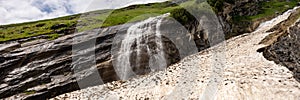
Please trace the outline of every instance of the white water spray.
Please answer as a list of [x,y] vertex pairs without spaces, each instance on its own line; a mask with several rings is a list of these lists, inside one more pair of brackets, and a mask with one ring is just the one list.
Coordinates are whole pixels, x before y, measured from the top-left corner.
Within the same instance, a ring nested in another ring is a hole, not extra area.
[[[167,67],[167,64],[165,56],[164,49],[163,51],[162,35],[159,29],[161,25],[162,20],[166,17],[170,15],[169,14],[165,14],[157,17],[153,17],[141,22],[139,22],[131,26],[127,31],[127,33],[122,41],[121,46],[118,53],[117,60],[115,67],[118,75],[122,80],[125,80],[135,75],[135,74],[132,70],[132,57],[134,52],[135,52],[133,48],[136,48],[136,59],[134,59],[136,63],[136,65],[140,66],[140,64],[143,60],[142,50],[146,50],[146,52],[149,57],[148,67],[152,69],[150,71],[161,70]],[[154,43],[155,46],[149,44],[150,36],[154,36],[155,44]]]

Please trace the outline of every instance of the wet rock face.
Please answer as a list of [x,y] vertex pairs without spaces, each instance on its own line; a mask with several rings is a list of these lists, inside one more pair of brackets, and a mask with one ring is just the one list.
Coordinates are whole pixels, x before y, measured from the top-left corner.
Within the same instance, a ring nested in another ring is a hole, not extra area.
[[280,37],[277,42],[266,48],[265,49],[263,53],[265,57],[269,60],[275,61],[277,63],[287,67],[290,70],[294,73],[294,78],[298,80],[300,83],[300,48],[299,50],[300,44],[300,22],[297,22],[295,25],[289,28],[289,32],[288,32],[283,36]]
[[[112,63],[112,57],[111,50],[114,41],[122,41],[115,39],[116,34],[126,34],[128,28],[135,23],[130,23],[122,25],[98,29],[75,34],[67,33],[72,35],[67,35],[52,41],[48,40],[39,40],[23,43],[1,44],[0,53],[0,98],[6,98],[8,97],[16,99],[41,99],[50,98],[65,93],[92,86],[98,85],[116,80],[119,80]],[[192,39],[190,39],[189,32],[171,25],[177,23],[173,21],[163,20],[160,31],[165,35],[162,38],[163,44],[165,48],[163,49],[166,53],[167,65],[175,63],[192,52],[191,48],[184,48],[178,49],[178,45],[175,44],[185,45],[197,42]],[[83,54],[74,54],[74,45],[84,47],[90,43],[95,43],[94,49],[90,47],[83,49],[75,49],[76,52],[83,52]],[[137,73],[142,74],[149,73],[149,70],[144,66],[139,66],[134,69]],[[95,75],[100,75],[102,81],[95,81]],[[207,48],[207,45],[197,45],[197,48]],[[90,55],[88,54],[93,52],[85,52],[93,49],[95,55]],[[148,62],[147,55],[145,55],[145,62],[140,62],[145,64]],[[76,69],[81,69],[82,73],[73,72]],[[89,83],[80,86],[77,84],[81,82]],[[208,41],[199,37],[198,41]],[[96,71],[90,68],[95,65]],[[155,44],[149,41],[149,45],[153,45]],[[186,38],[188,41],[183,41],[182,38]],[[180,51],[190,51],[190,52],[183,53]],[[179,33],[183,33],[180,35],[175,35]],[[134,63],[134,56],[132,56],[133,61]],[[79,41],[75,39],[79,37]]]
[[[149,67],[151,66],[150,64],[151,60],[150,57],[153,56],[148,54],[156,54],[159,52],[154,50],[156,49],[158,44],[154,42],[156,41],[155,40],[154,36],[149,36],[149,41],[147,41],[149,46],[151,50],[149,51],[147,51],[147,47],[140,47],[139,51],[134,44],[133,46],[132,44],[132,54],[130,57],[130,63],[132,71],[137,75],[143,75],[147,74],[153,70],[154,70],[158,71],[166,68],[167,66],[162,65],[160,66],[156,66],[153,68]],[[178,49],[177,49],[175,44],[167,38],[165,37],[162,38],[163,48],[164,46],[163,51],[165,52],[164,56],[166,60],[167,58],[166,64],[169,65],[173,64],[177,62],[181,59]],[[138,55],[136,54],[141,53]],[[150,52],[152,53],[149,53]],[[140,60],[137,60],[138,59]]]

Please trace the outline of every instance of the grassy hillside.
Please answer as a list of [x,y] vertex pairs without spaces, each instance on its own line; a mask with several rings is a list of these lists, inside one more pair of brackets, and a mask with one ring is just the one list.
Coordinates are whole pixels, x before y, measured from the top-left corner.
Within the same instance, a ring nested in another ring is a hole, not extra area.
[[62,31],[72,27],[78,22],[75,20],[79,18],[79,15],[72,15],[74,16],[70,16],[53,19],[34,22],[25,23],[8,25],[1,25],[0,28],[0,42],[18,39],[24,38],[41,35],[46,34],[50,35],[49,36],[49,38],[56,38],[52,36],[54,36],[58,34],[59,32],[63,32]]
[[[164,2],[162,3],[155,3],[147,4],[135,5],[120,9],[113,10],[107,9],[109,10],[104,10],[94,11],[86,13],[69,16],[46,20],[18,24],[4,25],[0,25],[0,43],[2,42],[20,39],[36,36],[45,35],[49,39],[55,39],[62,35],[63,35],[69,31],[83,31],[101,27],[107,27],[115,25],[123,24],[127,22],[131,22],[141,20],[148,18],[152,16],[157,16],[158,14],[162,14],[170,12],[177,9],[182,8],[176,4],[169,2]],[[192,2],[185,2],[181,5],[186,5]]]
[[[105,10],[94,11],[80,14],[52,19],[32,22],[18,24],[4,25],[0,25],[0,43],[8,41],[17,40],[26,38],[30,37],[43,36],[37,38],[55,39],[63,35],[73,33],[76,31],[78,32],[92,29],[102,27],[106,27],[123,24],[128,22],[132,22],[142,20],[150,17],[155,16],[169,12],[171,13],[171,17],[173,17],[183,24],[187,23],[190,19],[191,15],[185,13],[187,12],[181,7],[199,6],[201,5],[195,5],[194,0],[190,0],[182,3],[180,5],[169,2],[147,4],[135,5],[119,9],[113,10],[109,9]],[[261,11],[257,15],[249,16],[245,16],[233,15],[232,22],[238,24],[241,22],[251,22],[274,16],[287,10],[295,6],[300,0],[291,0],[288,2],[285,0],[269,0],[269,2],[260,2]],[[221,12],[225,2],[233,4],[237,1],[234,0],[208,0],[208,2],[213,8],[214,12]],[[203,0],[197,0],[200,1],[205,1]]]

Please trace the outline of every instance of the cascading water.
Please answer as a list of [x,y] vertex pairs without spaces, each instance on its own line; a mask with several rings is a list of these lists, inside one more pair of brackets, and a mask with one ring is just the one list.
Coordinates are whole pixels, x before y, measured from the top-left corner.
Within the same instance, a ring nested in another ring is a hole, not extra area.
[[[121,45],[119,49],[118,55],[116,58],[116,62],[114,66],[116,70],[119,77],[123,80],[125,80],[137,74],[146,73],[144,72],[139,73],[138,71],[136,71],[134,73],[133,69],[138,69],[139,66],[147,67],[148,71],[162,70],[163,69],[167,67],[167,61],[166,61],[162,39],[162,35],[159,29],[162,21],[165,17],[169,16],[169,14],[165,14],[160,16],[150,18],[146,20],[135,24],[130,27],[127,31],[127,33],[121,43]],[[144,68],[143,71],[147,71]]]

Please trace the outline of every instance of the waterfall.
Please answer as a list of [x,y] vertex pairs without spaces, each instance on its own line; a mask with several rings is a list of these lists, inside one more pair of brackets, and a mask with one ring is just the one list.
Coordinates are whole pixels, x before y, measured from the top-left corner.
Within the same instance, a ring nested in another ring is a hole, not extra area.
[[[133,67],[138,67],[143,66],[148,68],[144,69],[141,69],[144,71],[148,69],[148,71],[162,70],[163,69],[167,67],[167,64],[164,51],[163,48],[162,35],[159,29],[162,21],[165,17],[169,16],[169,14],[165,14],[163,15],[149,18],[149,19],[139,22],[129,27],[125,36],[121,43],[121,45],[119,49],[118,55],[116,58],[116,62],[114,66],[118,75],[120,79],[125,80],[139,73],[134,72],[133,69],[139,69]],[[141,63],[145,63],[146,62],[149,64],[147,65]]]

